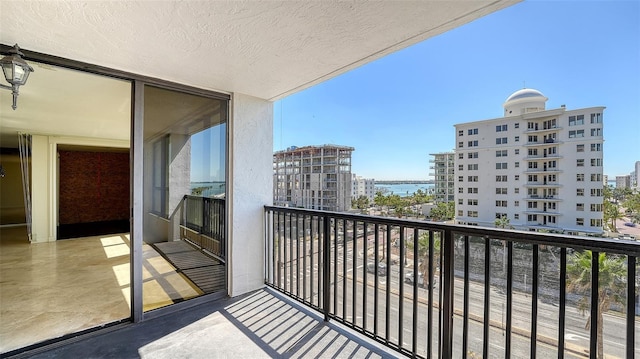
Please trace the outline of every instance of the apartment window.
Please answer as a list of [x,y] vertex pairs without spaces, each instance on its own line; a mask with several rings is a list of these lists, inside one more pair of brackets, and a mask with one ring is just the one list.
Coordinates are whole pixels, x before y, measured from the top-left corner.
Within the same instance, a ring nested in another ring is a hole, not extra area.
[[496,194],[502,194],[506,195],[507,193],[507,188],[496,188]]
[[602,136],[602,129],[600,128],[592,128],[591,131],[591,136]]
[[508,181],[507,176],[508,175],[497,175],[496,178],[496,182],[506,182]]
[[591,144],[590,147],[592,152],[602,151],[602,144],[598,143],[596,144]]
[[464,213],[460,208],[458,211],[458,217],[462,217]]
[[584,224],[584,218],[576,218],[576,225],[581,226],[585,225]]
[[531,169],[537,169],[538,167],[538,163],[536,162],[528,162],[528,168]]
[[595,158],[590,160],[590,163],[592,167],[597,167],[602,166],[602,159],[600,158]]
[[591,122],[592,124],[596,123],[600,123],[602,122],[602,118],[601,113],[592,113],[591,116]]
[[579,138],[584,137],[584,130],[571,130],[573,131],[569,131],[569,138]]
[[496,169],[507,169],[507,163],[505,162],[501,163],[496,163]]
[[467,203],[468,205],[477,206],[478,204],[478,200],[476,199],[468,199]]
[[579,211],[584,211],[584,203],[576,203],[576,210]]
[[519,214],[514,214],[514,219],[517,220],[519,219]]
[[478,217],[478,212],[476,211],[468,211],[467,214],[468,217]]
[[527,181],[530,182],[537,182],[538,180],[538,175],[528,175],[527,177]]
[[538,155],[538,150],[534,148],[530,148],[529,150],[528,148],[528,156],[529,156],[533,157]]
[[458,178],[458,182],[463,182],[463,176],[459,176]]
[[584,159],[577,159],[576,162],[576,166],[579,167],[584,167]]
[[478,170],[478,164],[468,164],[468,170]]
[[527,221],[531,222],[536,221],[537,221],[537,215],[533,214],[535,215],[528,215],[527,217]]
[[468,158],[471,159],[478,158],[478,152],[469,152],[468,154]]
[[515,175],[514,178],[515,181],[519,181],[519,177],[521,177],[519,175]]
[[496,157],[507,157],[508,155],[508,151],[506,150],[499,150],[497,151],[496,152]]
[[576,189],[576,196],[584,196],[584,190],[583,188],[580,188]]
[[579,115],[575,116],[569,116],[569,126],[583,125],[584,123],[584,115]]
[[464,132],[463,130],[459,130],[458,132],[458,136],[463,136]]
[[514,188],[514,192],[515,194],[519,194],[519,188],[515,187],[517,188]]
[[464,199],[460,198],[458,200],[458,205],[463,205],[463,200]]
[[518,129],[519,127],[519,123],[516,122],[514,125],[514,128]]
[[602,227],[602,219],[590,219],[590,223],[591,227]]
[[470,187],[468,189],[468,193],[471,194],[477,194],[478,192],[478,188]]
[[458,192],[459,194],[464,193],[463,191],[463,187],[458,187]]
[[528,142],[533,143],[539,142],[538,141],[538,136],[536,135],[529,135],[528,138]]
[[602,188],[599,188],[595,189],[591,189],[590,192],[592,197],[602,197],[603,195],[603,190]]
[[537,204],[539,203],[535,202],[527,202],[527,208],[531,209],[535,209],[537,208]]
[[478,133],[478,129],[476,128],[474,129],[469,129],[468,131],[468,135],[477,135]]
[[602,174],[596,173],[598,174],[591,174],[590,178],[592,182],[601,182],[602,180]]
[[530,130],[537,130],[538,128],[536,123],[532,122],[528,122],[527,125],[527,129]]
[[459,148],[463,148],[463,141],[459,141],[461,142],[458,142],[458,146]]
[[508,143],[507,138],[508,137],[503,137],[501,138],[496,138],[496,144],[506,144]]
[[603,204],[591,204],[590,207],[590,211],[593,212],[602,212],[603,210]]
[[459,153],[458,155],[458,159],[464,159],[464,153]]
[[521,138],[519,136],[515,136],[515,142],[519,142],[519,138]]
[[468,176],[468,181],[471,182],[478,182],[478,176]]
[[515,149],[515,155],[519,155],[519,149]]
[[500,132],[507,131],[507,126],[506,124],[504,125],[500,125],[496,126],[496,132]]
[[584,144],[579,144],[577,145],[576,146],[576,152],[584,152]]
[[550,168],[555,168],[557,167],[557,163],[554,159],[553,161],[549,161],[547,162],[547,166]]
[[514,205],[515,207],[519,207],[519,202],[517,199],[515,202],[514,200]]
[[507,217],[507,214],[505,213],[501,213],[497,212],[499,213],[495,213],[495,218],[498,219],[505,217]]
[[519,168],[519,163],[517,160],[515,163],[515,168]]
[[505,200],[496,200],[495,203],[496,203],[496,207],[507,207],[507,201]]
[[536,197],[538,197],[538,192],[537,188],[529,188],[528,191],[528,195],[535,198]]
[[584,174],[577,174],[576,177],[576,181],[581,182],[583,182],[585,177]]

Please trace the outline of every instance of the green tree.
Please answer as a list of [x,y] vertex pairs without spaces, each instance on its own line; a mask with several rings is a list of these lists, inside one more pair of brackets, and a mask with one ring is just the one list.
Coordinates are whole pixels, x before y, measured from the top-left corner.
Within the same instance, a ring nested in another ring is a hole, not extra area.
[[[431,282],[429,279],[429,262],[433,267],[434,274],[438,267],[441,247],[440,233],[434,233],[433,256],[433,261],[429,260],[429,232],[424,232],[418,236],[418,256],[421,260],[418,267],[419,273],[421,273],[425,281],[425,285]],[[413,240],[406,243],[408,251],[413,252]]]
[[609,228],[612,232],[617,232],[616,220],[622,217],[621,212],[620,214],[619,206],[611,201],[605,200],[603,203],[603,215],[604,221],[608,224]]
[[631,219],[635,223],[640,223],[640,192],[635,192],[628,196],[623,203],[623,207],[625,208],[627,213]]
[[369,198],[363,195],[361,196],[360,196],[356,199],[352,199],[352,208],[361,209],[365,209],[369,207]]
[[496,218],[494,222],[494,224],[496,228],[509,229],[513,229],[513,226],[510,225],[510,221],[508,217],[503,215],[499,218]]
[[[598,300],[597,321],[598,329],[597,333],[598,353],[598,358],[604,358],[603,333],[604,326],[603,314],[609,310],[612,303],[625,304],[624,296],[626,289],[626,267],[624,258],[606,253],[599,253],[598,259],[599,267],[599,286],[596,290],[598,291]],[[595,289],[591,287],[591,277],[592,251],[581,251],[574,254],[569,260],[567,267],[568,282],[567,283],[567,289],[572,292],[583,296],[578,303],[578,310],[583,312],[589,308],[590,302],[590,292]],[[591,317],[589,316],[586,322],[585,329],[590,330]]]
[[455,206],[453,202],[438,202],[435,207],[431,209],[430,216],[433,221],[439,221],[453,219],[455,215]]

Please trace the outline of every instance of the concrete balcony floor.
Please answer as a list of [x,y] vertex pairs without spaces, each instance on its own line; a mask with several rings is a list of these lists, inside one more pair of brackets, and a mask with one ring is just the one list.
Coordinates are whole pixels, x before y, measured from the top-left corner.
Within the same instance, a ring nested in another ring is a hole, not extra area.
[[401,356],[391,350],[343,328],[333,322],[325,323],[319,313],[310,310],[270,289],[263,289],[242,296],[199,305],[136,324],[125,325],[109,332],[100,334],[36,354],[30,353],[30,358],[202,358],[391,358]]

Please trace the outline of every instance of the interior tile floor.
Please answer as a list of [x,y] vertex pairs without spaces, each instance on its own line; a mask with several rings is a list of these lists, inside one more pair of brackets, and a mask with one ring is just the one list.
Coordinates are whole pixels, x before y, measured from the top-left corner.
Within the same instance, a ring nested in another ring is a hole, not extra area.
[[[128,233],[61,240],[54,242],[31,244],[27,241],[26,227],[2,227],[0,231],[0,354],[33,344],[130,317],[130,243]],[[150,246],[143,245],[143,302],[145,311],[155,309],[179,301],[201,295],[202,291],[168,262]]]

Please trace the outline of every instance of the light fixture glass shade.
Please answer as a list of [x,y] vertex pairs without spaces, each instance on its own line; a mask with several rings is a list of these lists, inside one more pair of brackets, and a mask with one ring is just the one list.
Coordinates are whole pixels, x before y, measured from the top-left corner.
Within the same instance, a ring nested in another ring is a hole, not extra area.
[[23,54],[19,50],[17,43],[10,51],[10,55],[3,57],[0,61],[0,65],[2,68],[4,76],[7,82],[13,85],[18,85],[20,86],[25,84],[31,71],[34,71],[32,67],[27,64],[21,57]]

